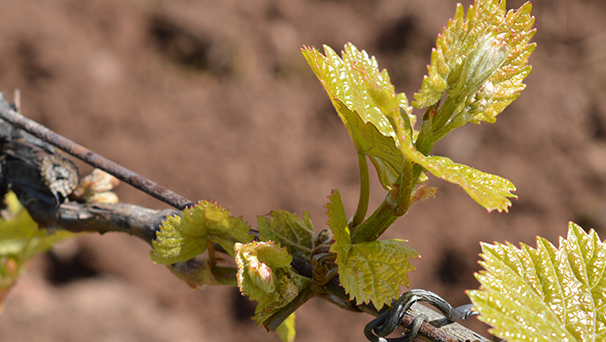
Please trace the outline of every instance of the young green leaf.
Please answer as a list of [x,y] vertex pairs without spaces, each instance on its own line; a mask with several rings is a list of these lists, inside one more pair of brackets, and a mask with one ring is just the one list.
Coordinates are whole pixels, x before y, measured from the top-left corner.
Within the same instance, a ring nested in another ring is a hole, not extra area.
[[355,299],[358,304],[372,302],[375,307],[380,308],[385,304],[390,305],[392,301],[400,296],[400,286],[408,286],[408,272],[415,270],[409,260],[419,256],[415,250],[405,244],[403,240],[395,239],[357,243],[353,245],[344,264],[337,258],[341,284],[349,295],[351,300]]
[[408,272],[415,269],[408,260],[418,257],[418,253],[402,241],[397,239],[366,242],[351,244],[351,238],[339,192],[334,189],[330,197],[331,202],[327,204],[329,220],[328,224],[333,232],[335,242],[331,247],[330,251],[337,254],[337,262],[341,284],[352,300],[355,299],[358,304],[372,302],[378,309],[400,296],[400,286],[408,286]]
[[[353,44],[349,43],[344,46],[343,60],[328,46],[324,45],[325,56],[314,48],[304,47],[302,51],[304,56],[329,95],[332,101],[337,99],[344,103],[350,110],[358,114],[364,122],[370,122],[385,136],[395,136],[388,116],[400,115],[400,108],[403,108],[406,112],[410,111],[405,94],[395,94],[394,88],[390,81],[389,76],[386,70],[379,72],[377,62],[374,57],[369,57],[365,51],[359,51]],[[348,124],[342,116],[343,121]]]
[[516,11],[505,12],[505,1],[493,0],[482,1],[476,0],[465,16],[462,4],[458,4],[454,19],[451,19],[437,39],[436,46],[431,55],[431,63],[428,67],[428,75],[424,78],[421,90],[414,95],[416,101],[412,105],[418,108],[426,108],[438,102],[446,93],[458,103],[464,104],[467,108],[461,108],[468,121],[477,122],[481,121],[494,122],[498,114],[514,100],[525,86],[522,82],[532,68],[526,64],[536,44],[528,44],[535,32],[533,28],[534,18],[530,13],[532,7],[530,3],[526,3]]
[[376,169],[382,186],[387,190],[389,190],[398,177],[403,161],[403,156],[396,146],[394,139],[391,137],[385,136],[370,122],[365,123],[358,114],[352,111],[341,101],[337,99],[333,101],[334,106],[345,120],[346,124],[359,153],[364,155],[368,155]]
[[315,247],[315,242],[317,237],[314,231],[312,223],[308,213],[304,212],[305,220],[302,220],[294,214],[283,210],[270,212],[270,217],[258,216],[258,229],[264,241],[271,240],[277,242],[287,247],[289,252],[305,260],[309,260],[311,253]]
[[168,264],[187,261],[204,252],[210,243],[218,243],[231,256],[234,252],[234,242],[251,242],[253,238],[249,233],[249,228],[241,218],[236,218],[230,215],[228,211],[217,204],[206,201],[201,201],[196,206],[183,210],[180,216],[168,217],[163,223],[153,243],[152,260],[157,263]]
[[595,231],[585,232],[577,225],[570,222],[567,239],[560,238],[560,248],[556,248],[544,238],[537,238],[537,250],[523,244],[519,249],[510,244],[482,244],[482,266],[486,269],[475,275],[481,284],[481,288],[468,293],[475,306],[480,313],[479,319],[493,326],[491,333],[508,341],[605,341],[606,334],[606,247]]
[[386,70],[379,72],[377,63],[374,57],[369,57],[365,51],[360,51],[352,44],[345,45],[342,60],[329,46],[324,46],[325,56],[314,48],[304,47],[302,52],[309,64],[327,92],[334,106],[349,132],[360,154],[369,155],[380,176],[382,185],[386,188],[390,187],[395,179],[400,168],[402,158],[398,152],[394,139],[396,135],[392,124],[396,117],[405,117],[406,131],[411,138],[413,134],[412,127],[416,119],[411,113],[406,96],[402,93],[396,94]]
[[439,156],[432,156],[426,157],[409,144],[405,142],[400,144],[400,149],[407,159],[412,161],[422,166],[435,176],[460,186],[478,203],[489,211],[496,210],[500,212],[508,210],[511,205],[510,197],[517,198],[512,192],[516,190],[514,185],[508,180],[499,176],[486,173],[462,164],[455,163],[448,158]]
[[0,304],[4,295],[14,284],[17,279],[22,273],[31,259],[38,254],[50,250],[55,243],[79,235],[66,231],[57,229],[49,230],[43,230],[39,229],[38,225],[22,207],[14,193],[10,192],[5,196],[5,200],[9,214],[9,219],[0,219]]
[[281,248],[272,241],[259,242],[255,241],[245,244],[235,243],[236,256],[235,257],[238,268],[237,279],[241,293],[258,302],[254,318],[259,325],[279,309],[285,306],[296,298],[299,293],[310,284],[309,279],[298,274],[291,266],[292,257],[285,248]]
[[516,190],[515,186],[508,180],[499,176],[485,173],[465,165],[452,162],[449,158],[437,156],[426,157],[425,167],[435,176],[460,186],[477,202],[489,211],[495,210],[507,212],[511,204],[510,198],[518,198],[511,193]]

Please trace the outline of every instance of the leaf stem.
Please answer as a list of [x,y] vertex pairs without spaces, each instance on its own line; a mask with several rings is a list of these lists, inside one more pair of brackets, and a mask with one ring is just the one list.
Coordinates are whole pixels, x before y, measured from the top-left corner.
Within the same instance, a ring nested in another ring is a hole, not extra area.
[[436,142],[440,140],[446,133],[441,132],[442,128],[447,125],[457,107],[458,102],[449,95],[445,100],[444,104],[435,111],[437,106],[428,108],[428,110],[425,114],[423,120],[424,121],[415,144],[416,149],[424,155],[428,156]]
[[388,228],[395,222],[398,217],[394,213],[395,204],[389,193],[385,199],[373,213],[351,233],[351,241],[353,244],[366,241],[371,241],[375,240]]
[[358,205],[354,214],[349,223],[350,227],[355,227],[359,225],[363,221],[366,216],[368,208],[370,193],[370,186],[368,166],[366,155],[358,152],[358,159],[360,178],[360,189],[359,200]]
[[415,166],[412,162],[404,161],[402,171],[398,179],[394,184],[392,189],[383,201],[370,217],[369,217],[351,232],[351,239],[352,243],[356,243],[375,240],[385,232],[398,218],[406,213],[411,204],[411,195],[419,175],[414,176]]
[[212,270],[216,265],[216,258],[215,253],[214,246],[213,242],[209,239],[208,241],[208,245],[207,250],[209,260],[208,263]]
[[312,298],[314,294],[310,287],[308,286],[301,291],[294,300],[290,302],[285,306],[278,310],[276,312],[263,322],[263,324],[268,331],[275,331],[282,322],[289,316],[293,313],[302,305]]

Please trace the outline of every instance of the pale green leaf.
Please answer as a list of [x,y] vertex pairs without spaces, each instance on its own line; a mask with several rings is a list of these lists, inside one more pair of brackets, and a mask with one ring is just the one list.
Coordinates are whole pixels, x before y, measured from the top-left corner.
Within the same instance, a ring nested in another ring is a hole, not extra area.
[[427,157],[420,153],[411,144],[404,142],[399,145],[402,152],[407,159],[422,166],[428,171],[437,177],[460,186],[478,203],[489,211],[496,210],[500,212],[507,211],[511,204],[510,197],[517,198],[512,192],[516,190],[514,185],[508,180],[499,176],[485,173],[465,165],[456,163],[448,158],[439,156],[431,156]]
[[286,246],[291,254],[299,257],[305,260],[309,260],[311,253],[315,247],[315,242],[317,238],[310,218],[307,212],[303,213],[306,219],[302,220],[294,214],[283,210],[270,212],[269,217],[258,216],[258,229],[261,234],[262,239],[266,241],[270,240],[278,242],[282,245]]
[[351,300],[355,299],[358,304],[372,302],[375,307],[380,308],[385,304],[389,305],[392,301],[400,296],[400,286],[408,286],[408,272],[414,269],[409,259],[418,257],[418,253],[413,249],[405,244],[403,240],[394,239],[390,240],[373,241],[358,243],[353,245],[345,262],[340,262],[339,256],[337,260],[341,284],[349,295]]
[[[505,11],[505,1],[491,0],[482,1],[476,0],[465,16],[462,4],[458,4],[454,18],[450,20],[436,42],[436,48],[432,51],[428,74],[423,81],[421,90],[414,95],[416,101],[412,104],[418,108],[426,108],[436,103],[446,94],[456,97],[458,102],[466,102],[468,114],[473,122],[485,121],[494,122],[497,115],[516,98],[525,86],[522,82],[532,68],[527,65],[529,56],[534,51],[535,44],[528,44],[535,32],[533,28],[534,18],[530,15],[532,5],[528,2],[516,11]],[[490,82],[489,93],[481,87]],[[477,91],[482,94],[479,98],[475,95]]]
[[[385,136],[395,136],[394,131],[386,115],[400,115],[400,108],[403,108],[406,112],[410,112],[406,97],[402,94],[396,94],[390,82],[389,76],[386,70],[379,72],[377,62],[374,57],[369,57],[365,51],[359,51],[353,44],[349,43],[344,48],[342,60],[329,46],[324,45],[325,56],[313,48],[303,48],[302,52],[305,57],[332,100],[338,99],[346,105],[352,112],[356,112],[364,122],[370,122]],[[342,117],[343,121],[347,124],[346,119]]]
[[187,261],[204,252],[207,248],[209,243],[218,243],[228,254],[233,255],[234,251],[233,247],[235,242],[250,242],[253,238],[249,233],[249,228],[242,219],[231,216],[228,211],[217,204],[206,201],[201,201],[196,206],[183,210],[180,216],[171,216],[164,221],[153,243],[152,260],[157,263],[168,264]]
[[576,224],[570,222],[567,239],[560,238],[560,247],[556,248],[544,238],[537,238],[537,249],[522,244],[520,249],[510,244],[482,244],[482,266],[486,269],[475,275],[482,287],[478,290],[470,291],[469,295],[480,315],[479,319],[493,326],[492,333],[509,341],[606,341],[606,247],[595,231],[585,232]]
[[309,279],[298,274],[291,266],[292,257],[286,249],[271,241],[258,242],[254,241],[246,244],[235,243],[235,249],[236,253],[235,258],[238,267],[237,280],[241,293],[258,302],[254,318],[259,325],[279,309],[285,306],[296,298],[299,293],[310,284]]
[[156,239],[152,242],[153,248],[151,255],[152,260],[157,263],[168,264],[186,261],[204,252],[208,246],[208,233],[206,228],[202,225],[195,225],[199,230],[197,231],[191,227],[185,228],[185,225],[179,216],[171,216],[166,218],[156,235]]
[[358,304],[371,302],[379,309],[385,304],[390,304],[392,300],[399,297],[400,286],[408,286],[408,272],[415,269],[410,263],[408,259],[418,257],[418,253],[401,240],[391,240],[364,242],[351,245],[351,236],[338,190],[334,190],[329,198],[331,202],[327,204],[329,220],[328,224],[334,235],[335,241],[331,247],[330,251],[337,254],[336,260],[341,284],[353,301],[354,297]]
[[333,104],[342,117],[346,118],[345,122],[351,135],[358,152],[368,156],[376,169],[381,183],[384,188],[388,190],[396,180],[402,166],[403,160],[403,156],[396,146],[394,139],[392,137],[383,135],[371,122],[364,123],[357,113],[353,112],[344,104],[339,100],[334,100]]
[[280,338],[284,342],[294,342],[296,334],[295,325],[295,313],[292,313],[287,319],[283,321],[277,329],[277,332]]
[[396,94],[388,74],[385,70],[379,71],[375,57],[369,57],[365,51],[359,51],[353,44],[347,44],[344,48],[342,60],[329,46],[324,46],[325,56],[313,48],[306,48],[302,49],[303,54],[327,92],[332,102],[349,132],[360,154],[369,155],[380,176],[382,185],[386,188],[390,187],[395,179],[402,163],[402,157],[398,152],[393,138],[396,136],[392,122],[397,118],[405,117],[406,132],[410,137],[414,134],[412,128],[416,119],[411,113],[406,97],[403,93]]
[[507,212],[511,204],[510,198],[518,198],[511,193],[516,190],[515,186],[508,180],[499,176],[482,172],[478,170],[465,165],[452,162],[449,158],[437,156],[432,156],[425,159],[426,163],[423,166],[435,176],[460,186],[478,203],[489,211],[495,210]]

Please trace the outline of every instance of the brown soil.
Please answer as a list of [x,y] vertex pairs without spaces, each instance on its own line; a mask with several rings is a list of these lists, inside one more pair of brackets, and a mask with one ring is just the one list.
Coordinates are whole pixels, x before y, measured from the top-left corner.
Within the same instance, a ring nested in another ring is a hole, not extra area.
[[[20,88],[25,115],[191,199],[216,200],[254,225],[257,215],[278,209],[309,211],[318,232],[325,227],[324,205],[331,189],[339,188],[350,213],[357,201],[357,165],[353,146],[321,87],[299,52],[299,46],[327,44],[338,50],[349,41],[377,56],[380,66],[388,69],[397,88],[411,96],[420,86],[436,36],[456,8],[453,0],[320,1],[228,0],[218,1],[76,0],[32,1],[4,0],[0,12],[0,88],[7,92]],[[531,59],[534,69],[527,79],[528,89],[498,119],[497,125],[468,125],[440,143],[434,152],[488,172],[500,174],[516,183],[518,198],[508,214],[487,213],[459,188],[440,182],[436,198],[417,204],[385,236],[405,238],[423,255],[411,277],[411,287],[433,290],[457,306],[468,301],[463,290],[478,287],[472,273],[478,270],[479,241],[506,241],[532,244],[538,234],[557,244],[570,219],[606,235],[606,6],[602,0],[534,1],[535,6],[538,48]],[[0,321],[0,341],[278,341],[276,336],[256,327],[249,318],[254,308],[232,288],[207,288],[195,292],[149,259],[149,246],[133,238],[116,234],[92,235],[59,246],[54,253],[38,258],[12,292]],[[362,330],[370,316],[345,312],[321,300],[312,300],[297,313],[298,341],[364,341]],[[158,208],[166,206],[122,184],[118,192],[122,201]],[[381,201],[382,191],[374,184],[373,203]],[[518,8],[522,1],[510,1],[508,8]],[[474,328],[485,331],[485,326],[472,322]]]

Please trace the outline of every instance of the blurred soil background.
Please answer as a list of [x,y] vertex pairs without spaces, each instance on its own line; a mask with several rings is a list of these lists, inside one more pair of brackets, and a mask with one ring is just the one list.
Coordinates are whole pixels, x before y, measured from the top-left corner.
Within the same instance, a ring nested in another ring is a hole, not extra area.
[[[326,94],[301,55],[299,47],[329,45],[338,51],[349,41],[377,57],[381,68],[387,68],[397,89],[410,97],[419,89],[438,33],[455,11],[455,1],[438,0],[326,1],[229,0],[215,1],[90,0],[2,1],[0,7],[0,88],[10,96],[16,87],[22,90],[22,113],[71,139],[191,199],[217,201],[255,226],[257,216],[278,208],[311,215],[317,232],[325,228],[325,205],[330,189],[339,188],[349,214],[357,204],[358,176],[355,150]],[[422,254],[410,276],[411,287],[433,290],[457,306],[468,302],[464,290],[478,287],[473,275],[479,268],[480,241],[535,244],[535,235],[544,236],[557,245],[571,220],[606,235],[606,2],[600,0],[538,0],[534,2],[538,46],[531,59],[534,70],[526,80],[528,88],[498,119],[496,124],[469,125],[452,134],[437,145],[433,152],[514,181],[518,196],[508,214],[485,211],[456,186],[432,180],[439,188],[435,198],[415,205],[384,237],[403,237]],[[208,287],[200,291],[191,290],[161,265],[154,265],[149,257],[150,247],[137,239],[119,234],[88,234],[38,258],[10,295],[0,321],[0,341],[113,341],[278,341],[277,336],[257,327],[250,318],[255,308],[233,288]],[[364,341],[362,328],[372,317],[343,311],[319,299],[313,299],[297,312],[297,341]],[[122,201],[159,209],[167,206],[122,184],[117,191]],[[375,181],[371,200],[376,205],[383,197],[382,188]],[[523,1],[510,1],[507,8],[519,8]],[[470,323],[475,329],[486,332],[485,325]],[[83,176],[91,169],[82,167]]]

